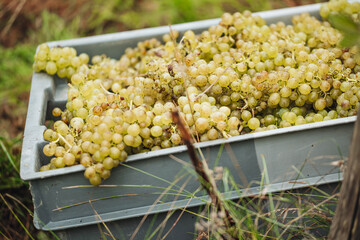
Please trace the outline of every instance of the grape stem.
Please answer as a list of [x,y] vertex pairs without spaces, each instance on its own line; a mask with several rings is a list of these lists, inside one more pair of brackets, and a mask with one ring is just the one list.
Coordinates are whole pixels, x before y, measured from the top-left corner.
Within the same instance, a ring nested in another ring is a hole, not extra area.
[[227,139],[229,138],[229,135],[224,131],[222,131],[223,136]]
[[65,143],[66,144],[69,146],[70,149],[72,146],[62,135],[58,133],[58,135],[59,139],[57,141],[61,138]]
[[111,95],[117,95],[114,93],[112,93],[105,89],[105,88],[102,84],[102,83],[99,84],[100,86],[106,94]]
[[239,129],[238,130],[240,134],[243,129],[244,128],[242,124],[241,123]]
[[182,44],[183,40],[184,42],[185,36],[183,36],[180,41],[178,45]]
[[174,45],[174,49],[175,55],[177,62],[179,62],[180,63],[182,59],[180,59],[178,52],[178,50],[176,40],[172,29],[170,24],[169,23],[170,36],[172,40]]
[[[51,142],[53,143],[57,143],[58,142],[60,138],[58,136],[58,139],[54,141]],[[58,133],[58,135],[59,135],[59,134]]]
[[247,101],[244,96],[243,97],[240,93],[240,96],[243,100],[245,103],[245,105],[241,108],[241,112],[242,111],[248,108],[248,106],[249,106]]

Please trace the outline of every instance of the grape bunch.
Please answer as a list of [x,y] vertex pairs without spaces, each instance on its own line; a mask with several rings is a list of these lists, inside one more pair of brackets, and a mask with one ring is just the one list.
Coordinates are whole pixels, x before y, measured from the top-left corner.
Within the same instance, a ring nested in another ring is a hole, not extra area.
[[33,69],[37,72],[44,71],[51,75],[57,74],[61,78],[66,78],[70,79],[80,66],[88,64],[89,60],[89,56],[85,53],[83,53],[78,56],[76,51],[74,48],[66,47],[62,48],[56,47],[49,49],[49,46],[46,44],[41,44],[37,52],[34,57],[35,61],[33,65]]
[[103,55],[92,57],[91,64],[87,64],[89,57],[83,53],[77,57],[73,48],[56,47],[49,49],[47,45],[41,45],[35,57],[34,70],[65,77],[70,80],[65,110],[54,108],[53,115],[62,118],[44,132],[44,139],[49,142],[42,148],[45,155],[51,157],[50,163],[41,167],[40,171],[81,164],[86,167],[84,175],[94,185],[99,185],[103,179],[108,178],[112,169],[127,159],[127,155],[168,148],[182,144],[182,140],[170,113],[177,107],[195,141],[206,141],[235,136],[252,132],[256,132],[356,115],[360,97],[360,60],[357,48],[343,49],[339,44],[343,36],[327,22],[323,22],[305,13],[293,17],[293,25],[286,25],[282,22],[268,25],[261,17],[245,11],[241,13],[224,13],[219,24],[210,27],[198,35],[188,29],[180,39],[178,31],[172,30],[163,36],[162,40],[150,39],[139,43],[133,48],[127,48],[120,59],[110,59]]
[[360,8],[360,2],[354,2],[350,3],[346,0],[330,0],[329,2],[321,5],[320,12],[321,17],[325,19],[331,14],[344,14],[350,16],[355,22],[359,22],[360,20],[360,14],[359,16]]

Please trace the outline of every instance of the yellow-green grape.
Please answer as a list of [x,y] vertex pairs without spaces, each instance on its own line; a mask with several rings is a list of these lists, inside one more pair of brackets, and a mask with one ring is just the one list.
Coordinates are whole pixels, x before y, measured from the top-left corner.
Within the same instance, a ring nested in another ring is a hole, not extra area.
[[54,141],[58,139],[58,136],[56,132],[55,132],[51,129],[46,129],[43,134],[43,136],[44,140],[49,141]]
[[103,179],[106,179],[110,177],[111,173],[111,171],[107,169],[105,169],[100,173],[100,177]]
[[66,152],[65,148],[61,146],[57,146],[55,150],[55,154],[53,154],[57,157],[63,157]]
[[311,91],[311,87],[307,84],[301,84],[298,89],[300,93],[304,95],[308,95]]
[[96,163],[94,167],[95,167],[95,171],[98,173],[102,173],[105,169],[103,163]]
[[139,125],[135,123],[135,124],[130,125],[127,130],[128,134],[133,135],[131,136],[135,137],[140,134],[140,129]]
[[85,76],[83,74],[79,73],[75,74],[71,77],[71,83],[75,85],[78,85],[84,82],[85,80]]
[[60,116],[62,112],[60,108],[56,107],[52,110],[52,115],[55,117],[59,117]]
[[97,186],[101,184],[101,178],[99,174],[94,174],[94,176],[90,177],[89,180],[92,185]]
[[85,53],[81,53],[79,56],[79,58],[82,64],[87,64],[89,61],[89,56]]
[[94,166],[89,166],[91,167],[88,167],[85,169],[84,176],[89,179],[95,176],[96,175],[96,171]]
[[63,157],[57,157],[55,160],[54,164],[56,168],[62,168],[66,166],[65,161],[64,163]]
[[212,128],[208,131],[207,132],[207,136],[209,140],[214,140],[219,138],[219,133],[216,129]]
[[179,145],[181,142],[181,138],[179,134],[175,133],[173,134],[172,134],[170,139],[173,144],[175,145]]
[[75,164],[75,156],[71,153],[65,153],[63,157],[63,159],[64,163],[68,166],[71,166]]
[[50,170],[50,165],[48,164],[46,165],[44,165],[40,167],[39,171],[46,171]]
[[323,121],[323,117],[324,118],[321,114],[315,114],[313,117],[314,121],[316,122]]
[[162,128],[159,126],[154,126],[150,129],[151,131],[151,135],[154,137],[158,137],[162,135]]
[[246,110],[244,110],[241,115],[242,120],[245,121],[249,121],[252,117],[252,115],[250,111]]
[[91,166],[92,162],[92,160],[91,156],[87,153],[83,153],[80,159],[80,164],[84,166],[84,167],[88,167]]
[[259,119],[255,118],[250,118],[248,121],[248,127],[253,130],[254,130],[260,127],[260,123]]
[[320,98],[316,100],[314,104],[314,109],[315,109],[319,111],[325,109],[326,105],[326,100],[324,98]]
[[281,99],[281,97],[279,93],[273,93],[269,96],[268,103],[271,105],[275,106],[279,104]]
[[230,117],[228,121],[228,125],[231,131],[232,130],[237,129],[240,123],[240,120],[236,117]]
[[45,69],[48,74],[53,75],[57,72],[57,67],[55,63],[56,62],[49,61],[51,62],[47,62],[46,67]]
[[43,149],[43,153],[47,156],[49,156],[49,157],[54,155],[56,150],[56,144],[52,143],[48,143],[50,144],[46,144]]
[[282,119],[286,121],[291,124],[294,124],[296,122],[297,116],[294,112],[287,112],[283,114]]
[[208,128],[209,124],[208,120],[205,118],[200,117],[200,118],[197,119],[195,123],[196,129],[198,132],[202,133]]

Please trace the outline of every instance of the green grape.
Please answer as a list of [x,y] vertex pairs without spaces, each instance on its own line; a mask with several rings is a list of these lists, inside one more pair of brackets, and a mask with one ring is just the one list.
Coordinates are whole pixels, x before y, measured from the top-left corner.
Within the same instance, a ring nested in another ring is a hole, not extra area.
[[296,122],[297,116],[294,112],[286,112],[283,116],[282,118],[288,122],[288,123],[293,124]]
[[315,123],[316,122],[323,121],[323,117],[324,119],[323,115],[319,114],[315,114],[313,117]]
[[200,117],[200,118],[197,119],[195,123],[196,129],[198,131],[201,133],[205,132],[205,130],[209,127],[209,123],[207,119],[205,118]]
[[162,133],[162,128],[159,126],[154,126],[149,130],[151,131],[151,135],[154,137],[158,137],[162,135],[163,131]]
[[304,95],[308,95],[311,91],[311,87],[307,84],[301,84],[298,89],[300,93]]
[[140,134],[140,129],[139,125],[135,123],[135,124],[130,125],[127,130],[128,134],[129,134],[135,137]]
[[57,68],[55,63],[51,61],[49,62],[47,62],[46,67],[45,69],[48,74],[53,75],[57,72]]
[[326,105],[326,100],[324,98],[320,98],[316,100],[314,104],[314,109],[315,109],[319,111],[325,109]]
[[51,48],[49,52],[49,56],[50,60],[55,62],[56,61],[60,59],[61,55],[61,50],[59,48],[53,47],[55,48]]
[[281,99],[281,98],[279,93],[272,93],[269,97],[268,103],[271,105],[275,105],[274,106],[278,105]]
[[64,163],[68,166],[71,166],[75,164],[75,156],[71,153],[65,153],[63,157],[63,159]]
[[248,127],[253,130],[254,130],[260,127],[260,123],[259,119],[255,118],[250,118],[248,121]]
[[48,143],[50,144],[46,144],[43,148],[43,152],[46,156],[50,156],[49,157],[54,155],[56,150],[56,144],[52,143]]
[[95,174],[95,175],[89,178],[90,183],[95,186],[97,186],[101,184],[101,178],[99,174]]
[[266,115],[264,118],[264,123],[267,128],[269,126],[275,124],[275,117],[272,115]]
[[109,157],[108,157],[104,159],[102,163],[104,169],[101,171],[107,170],[111,170],[114,166],[114,162],[113,158]]
[[89,179],[95,176],[96,175],[96,171],[94,166],[89,166],[91,167],[88,167],[85,169],[84,176]]
[[63,157],[57,157],[54,162],[55,167],[58,168],[64,168],[66,165],[63,159]]
[[240,123],[240,120],[238,118],[234,117],[230,117],[228,121],[228,125],[230,129],[230,130],[237,129]]
[[244,110],[241,115],[242,120],[247,121],[249,121],[251,119],[252,115],[250,111],[246,110]]
[[306,124],[307,123],[306,119],[302,116],[297,116],[296,120],[295,121],[295,125],[299,125]]

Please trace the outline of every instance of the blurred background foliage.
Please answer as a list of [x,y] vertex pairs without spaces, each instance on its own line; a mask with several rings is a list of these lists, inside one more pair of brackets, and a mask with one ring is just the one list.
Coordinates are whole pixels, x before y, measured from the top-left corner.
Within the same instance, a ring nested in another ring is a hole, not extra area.
[[[33,228],[32,219],[25,207],[32,208],[32,202],[27,183],[23,182],[19,176],[19,165],[22,139],[26,116],[31,80],[33,56],[37,45],[44,42],[136,29],[221,17],[223,12],[232,12],[250,10],[254,12],[278,8],[309,4],[324,1],[322,0],[168,0],[75,0],[54,1],[50,0],[0,0],[0,157],[0,239],[32,239],[50,239],[50,235]],[[30,236],[26,234],[25,228],[29,230]],[[23,207],[19,202],[24,203]]]

